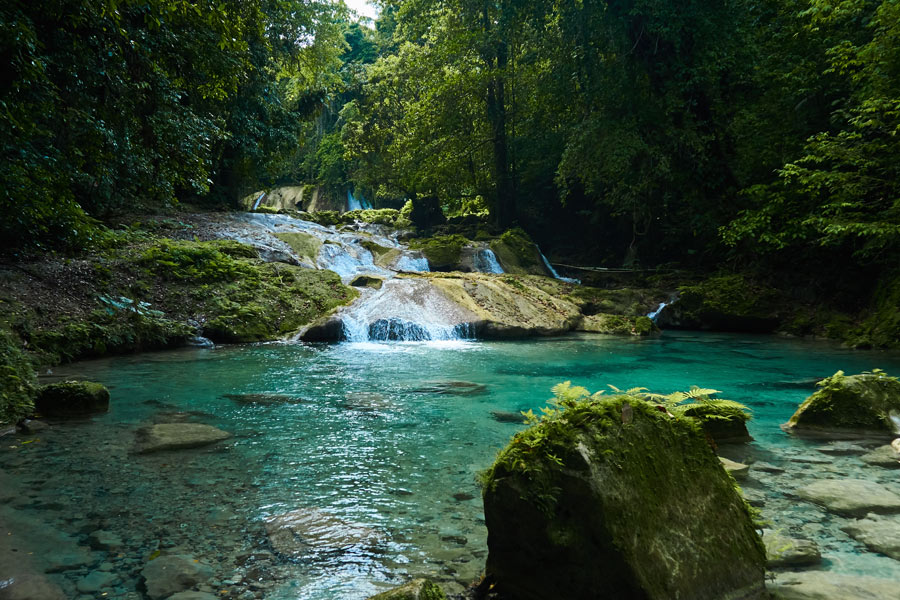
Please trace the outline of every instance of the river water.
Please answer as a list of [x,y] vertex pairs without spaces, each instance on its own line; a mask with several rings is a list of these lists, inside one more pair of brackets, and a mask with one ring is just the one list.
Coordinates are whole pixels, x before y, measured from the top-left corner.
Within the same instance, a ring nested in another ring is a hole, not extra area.
[[[776,465],[772,472],[755,472],[744,486],[776,530],[818,542],[826,570],[900,580],[900,562],[870,552],[839,530],[844,521],[792,496],[792,489],[817,477],[861,477],[897,488],[896,471],[865,465],[855,454],[836,456],[816,450],[824,443],[797,439],[778,428],[814,389],[814,380],[842,369],[849,373],[877,368],[900,374],[900,356],[843,349],[827,343],[744,335],[666,332],[660,338],[642,339],[586,335],[518,342],[447,341],[316,345],[285,343],[180,350],[83,362],[56,369],[53,377],[81,377],[102,382],[112,390],[111,412],[82,421],[55,425],[37,434],[0,437],[0,484],[0,516],[27,533],[22,548],[75,598],[74,584],[97,570],[117,576],[103,591],[106,598],[140,598],[139,570],[156,551],[186,554],[214,566],[211,590],[226,597],[321,600],[358,600],[411,576],[432,576],[453,593],[480,575],[488,549],[476,476],[521,426],[512,414],[545,405],[553,385],[566,379],[592,390],[644,386],[662,394],[696,385],[722,390],[720,396],[746,403],[755,413],[749,427],[755,442],[728,451],[733,458]],[[135,454],[135,431],[151,422],[203,422],[233,433],[233,439],[205,449]],[[290,558],[274,553],[264,526],[265,520],[284,513],[305,515],[320,523],[318,543]],[[86,550],[98,530],[117,536],[121,543]]]

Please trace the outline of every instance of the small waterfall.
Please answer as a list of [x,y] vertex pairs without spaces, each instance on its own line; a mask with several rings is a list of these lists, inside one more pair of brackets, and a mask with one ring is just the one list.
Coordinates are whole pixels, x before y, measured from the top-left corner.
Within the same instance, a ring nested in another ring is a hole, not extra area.
[[385,282],[379,291],[363,291],[366,296],[338,314],[342,321],[344,338],[351,342],[386,341],[425,341],[470,339],[474,337],[472,323],[474,316],[445,297],[429,282],[424,280],[396,278]]
[[657,308],[657,309],[647,314],[647,317],[651,319],[655,324],[659,316],[662,311],[668,304],[667,302],[661,302]]
[[578,279],[565,277],[561,277],[558,273],[550,263],[544,254],[543,254],[538,247],[538,251],[545,266],[552,275],[556,279],[570,283],[576,284],[580,284],[582,282]]
[[489,248],[484,248],[477,251],[474,261],[474,267],[477,272],[500,274],[505,272],[499,262],[493,251]]
[[348,201],[348,211],[359,210],[367,210],[372,209],[372,205],[364,197],[360,196],[358,198],[353,195],[352,191],[348,189],[347,193]]

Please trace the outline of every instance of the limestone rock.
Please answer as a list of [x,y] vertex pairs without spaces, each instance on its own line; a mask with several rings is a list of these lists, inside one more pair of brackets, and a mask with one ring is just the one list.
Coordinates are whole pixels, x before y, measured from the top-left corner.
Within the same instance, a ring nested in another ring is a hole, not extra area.
[[378,545],[382,540],[382,536],[373,529],[341,519],[323,510],[312,508],[304,508],[266,518],[265,527],[272,546],[278,553],[290,558],[299,558],[311,553],[350,549],[354,547],[368,547]]
[[900,468],[900,452],[897,452],[892,445],[884,445],[869,452],[860,457],[863,462],[871,465],[889,468]]
[[91,533],[90,538],[91,547],[100,550],[116,550],[122,547],[124,544],[120,536],[112,532],[104,530],[98,530]]
[[41,414],[48,417],[64,417],[81,416],[108,411],[110,396],[108,389],[98,383],[83,381],[66,381],[58,383],[43,386],[39,389],[35,398],[35,409]]
[[792,573],[781,573],[767,585],[775,600],[897,600],[897,584],[896,580],[837,574],[827,571],[808,571]]
[[209,580],[214,575],[211,567],[189,556],[183,555],[168,555],[159,557],[147,563],[141,572],[144,578],[148,596],[153,600],[160,600]]
[[367,600],[446,600],[446,596],[439,586],[425,579],[416,579],[406,584],[390,590],[372,596]]
[[841,370],[818,384],[821,388],[803,402],[785,426],[787,429],[806,430],[882,431],[886,433],[893,433],[894,429],[889,415],[891,411],[900,411],[900,381],[880,372],[846,376]]
[[230,438],[231,434],[209,425],[197,423],[188,423],[168,423],[156,424],[139,431],[138,436],[137,451],[141,453],[147,453],[159,451],[196,448],[206,446]]
[[804,499],[823,506],[832,512],[848,516],[863,516],[871,512],[882,514],[900,513],[900,495],[885,487],[872,481],[856,479],[824,479],[816,481],[797,490],[797,495]]
[[719,456],[719,460],[726,471],[732,475],[737,480],[745,480],[749,475],[749,465],[733,461],[727,458]]
[[[655,406],[633,397],[618,396],[585,403],[566,410],[562,418],[540,423],[516,435],[488,472],[484,493],[485,520],[488,531],[487,576],[493,578],[499,595],[524,600],[544,600],[548,598],[595,599],[602,589],[603,597],[622,598],[716,600],[727,597],[762,598],[764,594],[765,551],[745,504],[694,420],[669,417]],[[631,422],[622,423],[623,406],[631,405]]]
[[896,516],[887,517],[869,513],[865,519],[858,520],[842,528],[846,533],[872,550],[886,555],[900,561],[900,517]]
[[822,559],[820,552],[816,543],[812,541],[785,536],[776,531],[764,530],[762,538],[766,548],[768,568],[778,568],[801,567],[815,565],[821,563]]

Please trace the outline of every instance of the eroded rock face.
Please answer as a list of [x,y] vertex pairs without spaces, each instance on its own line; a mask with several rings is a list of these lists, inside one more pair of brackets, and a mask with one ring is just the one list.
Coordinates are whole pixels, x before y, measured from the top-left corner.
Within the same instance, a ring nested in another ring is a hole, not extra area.
[[48,417],[64,417],[81,416],[108,411],[110,396],[108,389],[99,383],[83,381],[68,381],[59,383],[51,384],[39,388],[35,401],[35,408],[41,414]]
[[196,585],[207,581],[214,575],[211,567],[189,556],[183,555],[169,555],[159,557],[147,563],[141,572],[144,578],[148,596],[153,600],[160,600],[189,589]]
[[156,424],[138,431],[137,452],[146,453],[169,450],[176,450],[196,448],[206,446],[230,438],[231,434],[227,432],[206,424],[182,422]]
[[579,404],[565,412],[564,419],[541,423],[515,436],[488,473],[484,496],[489,553],[486,571],[503,597],[519,600],[622,598],[717,600],[724,598],[764,598],[765,550],[755,530],[748,509],[696,423],[670,417],[637,398],[621,396]]
[[880,431],[890,434],[894,433],[894,425],[890,418],[890,414],[893,410],[900,414],[900,381],[883,373],[866,373],[847,376],[841,370],[818,384],[821,388],[803,402],[787,424],[786,428],[800,431],[807,430]]

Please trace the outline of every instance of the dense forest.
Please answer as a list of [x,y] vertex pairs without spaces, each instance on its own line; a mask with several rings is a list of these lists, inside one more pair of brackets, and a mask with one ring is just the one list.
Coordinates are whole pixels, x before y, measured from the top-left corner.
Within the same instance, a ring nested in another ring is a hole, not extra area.
[[6,2],[0,10],[3,56],[10,72],[2,83],[2,243],[9,251],[77,251],[102,238],[103,225],[124,213],[164,211],[178,204],[230,209],[246,194],[280,184],[312,183],[366,197],[377,207],[439,203],[447,217],[474,215],[500,231],[517,224],[531,234],[554,259],[585,265],[682,268],[749,273],[789,292],[833,298],[835,305],[856,311],[874,301],[896,306],[900,204],[897,186],[900,151],[900,5],[889,0],[681,0],[490,2],[415,0],[381,2],[378,20],[359,19],[342,4],[286,0],[110,0],[103,2],[57,0],[43,3]]

